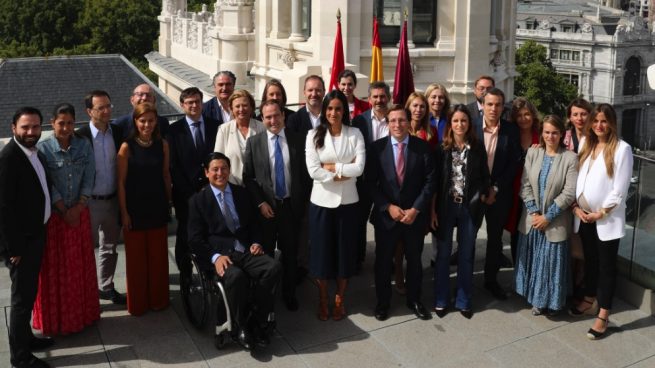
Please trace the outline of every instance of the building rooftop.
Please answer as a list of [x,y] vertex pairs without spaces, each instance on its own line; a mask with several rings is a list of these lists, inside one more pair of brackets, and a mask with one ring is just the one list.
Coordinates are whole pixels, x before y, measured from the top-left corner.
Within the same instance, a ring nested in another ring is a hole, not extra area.
[[129,101],[133,87],[143,83],[149,84],[157,94],[157,105],[160,115],[180,113],[178,104],[167,96],[153,83],[122,55],[116,54],[101,55],[65,56],[0,59],[0,118],[3,123],[0,126],[0,137],[11,137],[10,121],[17,108],[28,105],[39,108],[44,116],[44,120],[48,120],[55,105],[62,102],[69,102],[75,106],[78,121],[88,120],[83,100],[88,92],[95,89],[105,90],[110,94],[114,108],[112,116],[116,118],[130,112],[132,107]]

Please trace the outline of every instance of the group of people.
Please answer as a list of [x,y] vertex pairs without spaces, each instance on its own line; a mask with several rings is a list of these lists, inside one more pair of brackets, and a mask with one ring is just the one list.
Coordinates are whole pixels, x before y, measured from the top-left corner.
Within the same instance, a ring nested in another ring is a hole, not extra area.
[[[175,257],[182,280],[189,280],[192,253],[202,268],[214,272],[223,280],[236,327],[233,338],[246,349],[266,344],[278,285],[287,310],[297,311],[296,283],[304,273],[310,273],[319,291],[317,318],[339,320],[345,318],[347,281],[361,269],[366,251],[366,225],[370,220],[375,230],[375,319],[388,319],[393,287],[406,298],[407,307],[420,319],[431,319],[431,312],[422,305],[422,256],[425,235],[432,233],[434,274],[433,312],[441,319],[454,307],[467,319],[473,316],[473,270],[476,236],[484,219],[488,226],[483,285],[498,300],[508,296],[497,280],[498,270],[508,262],[502,252],[504,229],[511,233],[516,292],[532,304],[534,315],[551,315],[565,308],[567,296],[579,291],[568,312],[575,316],[598,315],[587,336],[601,338],[607,329],[615,284],[618,243],[624,232],[626,199],[632,167],[631,147],[618,137],[616,114],[611,106],[575,99],[567,109],[569,129],[562,118],[551,115],[541,118],[526,98],[515,98],[507,110],[505,96],[489,75],[476,79],[473,104],[452,106],[446,87],[436,83],[411,94],[404,105],[390,105],[390,87],[382,81],[369,84],[367,102],[354,97],[357,76],[347,69],[339,75],[339,89],[327,92],[321,76],[307,76],[303,89],[306,104],[296,112],[286,108],[286,92],[280,81],[270,80],[263,90],[258,117],[254,98],[247,90],[235,90],[236,76],[223,70],[212,78],[216,96],[203,103],[203,93],[195,86],[182,91],[178,100],[185,116],[171,124],[157,114],[155,95],[148,84],[136,86],[131,97],[134,112],[111,122],[112,103],[107,91],[93,91],[84,99],[91,122],[74,131],[75,111],[69,103],[56,106],[50,121],[54,135],[38,143],[43,118],[37,109],[19,108],[12,121],[13,138],[0,154],[0,244],[13,279],[10,330],[11,361],[14,366],[48,366],[30,352],[53,344],[51,339],[34,337],[29,322],[46,336],[76,332],[100,318],[99,298],[126,305],[132,316],[168,307],[167,227],[173,207],[177,221]],[[113,280],[121,228],[125,244],[127,297],[116,291]],[[456,295],[451,295],[450,264],[457,264]],[[333,299],[328,294],[329,280],[337,282]],[[93,250],[94,242],[100,249],[96,268]],[[456,228],[457,252],[451,252]],[[252,300],[243,290],[254,288]]]

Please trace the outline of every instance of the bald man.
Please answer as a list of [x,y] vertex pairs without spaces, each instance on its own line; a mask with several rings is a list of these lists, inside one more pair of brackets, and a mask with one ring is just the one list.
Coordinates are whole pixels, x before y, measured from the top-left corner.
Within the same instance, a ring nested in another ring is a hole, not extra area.
[[[136,86],[130,98],[130,102],[133,107],[145,102],[156,104],[156,96],[150,85],[145,83]],[[129,114],[119,117],[112,123],[121,127],[123,134],[123,139],[126,139],[133,130],[133,110]],[[160,130],[161,136],[165,137],[168,131],[169,123],[168,119],[167,119],[158,115],[157,120]]]

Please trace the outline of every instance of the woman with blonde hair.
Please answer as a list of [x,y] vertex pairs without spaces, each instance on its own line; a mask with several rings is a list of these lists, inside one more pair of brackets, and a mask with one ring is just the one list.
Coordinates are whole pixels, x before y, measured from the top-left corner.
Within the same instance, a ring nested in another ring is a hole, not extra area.
[[451,104],[449,93],[444,85],[437,83],[432,83],[426,88],[425,95],[427,98],[428,102],[430,125],[436,129],[437,129],[438,140],[442,141],[445,131]]
[[230,97],[228,101],[234,119],[226,123],[220,125],[216,137],[216,141],[214,151],[223,153],[230,159],[231,165],[231,169],[229,181],[231,184],[243,186],[242,174],[244,163],[244,157],[247,139],[252,136],[265,131],[266,129],[262,122],[254,119],[255,103],[254,99],[248,91],[244,90],[236,90]]
[[580,143],[579,160],[579,173],[576,189],[577,202],[574,206],[575,221],[574,228],[581,236],[585,257],[585,292],[583,301],[570,309],[570,314],[577,316],[591,313],[595,299],[600,308],[592,327],[587,331],[587,337],[593,340],[603,336],[609,323],[609,317],[616,285],[618,247],[620,239],[625,235],[625,221],[626,201],[632,173],[633,159],[630,145],[618,137],[616,112],[610,104],[599,104],[591,112],[585,126],[585,136]]

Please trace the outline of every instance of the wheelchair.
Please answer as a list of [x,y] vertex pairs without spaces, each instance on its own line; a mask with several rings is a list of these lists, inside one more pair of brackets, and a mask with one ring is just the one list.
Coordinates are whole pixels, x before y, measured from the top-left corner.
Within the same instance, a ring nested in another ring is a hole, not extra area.
[[200,262],[194,254],[191,255],[192,266],[190,274],[180,274],[180,284],[183,306],[189,320],[195,328],[202,329],[209,318],[209,310],[216,304],[216,323],[214,335],[214,344],[217,349],[221,349],[230,338],[234,327],[223,283],[213,269],[204,269],[200,267]]
[[[216,306],[216,324],[214,330],[214,344],[217,349],[223,348],[227,341],[232,340],[232,333],[235,328],[232,317],[224,286],[222,281],[213,268],[202,268],[200,260],[195,254],[191,254],[192,268],[190,274],[181,274],[180,279],[180,284],[183,306],[187,317],[194,327],[200,330],[204,327],[209,318],[211,308]],[[276,327],[275,317],[274,313],[270,313],[268,317],[266,333],[270,334]],[[251,284],[250,290],[254,290],[254,284]]]

